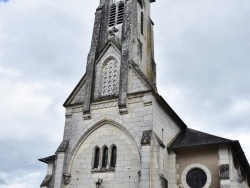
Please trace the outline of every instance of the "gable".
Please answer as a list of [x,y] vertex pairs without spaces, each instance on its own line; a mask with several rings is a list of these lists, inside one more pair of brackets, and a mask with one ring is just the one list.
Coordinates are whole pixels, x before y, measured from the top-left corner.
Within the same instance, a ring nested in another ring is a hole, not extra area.
[[65,102],[63,106],[65,107],[78,104],[82,104],[84,102],[85,92],[86,73],[79,82],[75,88]]

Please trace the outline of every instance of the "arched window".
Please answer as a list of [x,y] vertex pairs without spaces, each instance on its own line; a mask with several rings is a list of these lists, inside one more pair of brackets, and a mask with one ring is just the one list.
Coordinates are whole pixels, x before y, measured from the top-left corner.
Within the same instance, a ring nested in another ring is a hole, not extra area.
[[117,152],[117,147],[115,146],[113,146],[111,152],[111,167],[115,168],[114,167],[116,166]]
[[109,27],[111,27],[115,25],[116,13],[116,4],[112,4],[110,9],[109,22]]
[[119,24],[123,23],[124,8],[124,2],[122,1],[119,2],[118,11],[117,24]]
[[108,148],[106,147],[104,147],[103,152],[102,166],[102,168],[106,168],[107,167],[108,157]]
[[115,95],[118,91],[118,73],[119,75],[118,68],[118,64],[116,60],[112,59],[113,60],[109,60],[105,66],[104,65],[103,72],[102,88],[101,95],[104,96]]
[[99,164],[100,154],[100,150],[98,146],[95,150],[94,155],[94,168],[98,168]]

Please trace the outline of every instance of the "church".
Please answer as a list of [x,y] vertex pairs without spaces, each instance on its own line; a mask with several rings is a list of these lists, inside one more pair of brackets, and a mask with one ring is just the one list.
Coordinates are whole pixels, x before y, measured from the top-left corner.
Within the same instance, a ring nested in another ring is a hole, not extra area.
[[150,6],[156,0],[101,0],[96,10],[91,46],[87,59],[86,72],[65,102],[65,125],[63,139],[54,155],[38,160],[48,165],[47,173],[40,187],[45,188],[250,188],[250,166],[239,142],[215,136],[189,128],[161,96],[157,91],[156,66],[154,55],[154,23],[150,16]]

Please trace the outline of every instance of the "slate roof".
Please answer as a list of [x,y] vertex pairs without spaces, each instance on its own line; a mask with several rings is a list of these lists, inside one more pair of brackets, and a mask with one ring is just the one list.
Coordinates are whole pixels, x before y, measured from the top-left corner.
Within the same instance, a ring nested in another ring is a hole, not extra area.
[[37,159],[40,161],[48,164],[50,162],[55,160],[56,159],[56,155],[53,155],[45,158]]
[[232,143],[233,141],[231,140],[219,137],[213,135],[198,131],[188,128],[185,129],[181,131],[181,132],[169,147],[171,149],[176,149],[180,148],[196,146],[200,146],[216,144],[221,144]]

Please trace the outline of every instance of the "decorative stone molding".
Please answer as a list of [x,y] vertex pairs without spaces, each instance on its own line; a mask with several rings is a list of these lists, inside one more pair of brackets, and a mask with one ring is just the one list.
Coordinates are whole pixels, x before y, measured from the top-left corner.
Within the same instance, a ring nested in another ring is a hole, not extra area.
[[112,101],[114,102],[109,102],[96,104],[92,105],[92,108],[90,109],[95,110],[107,108],[118,106],[118,101]]
[[131,104],[143,102],[143,97],[137,97],[139,98],[134,98],[128,99],[128,104]]
[[220,179],[229,179],[230,175],[229,177],[229,164],[224,164],[226,165],[221,165],[220,168]]
[[83,108],[81,107],[76,107],[78,108],[73,108],[72,111],[72,113],[78,113],[83,112]]
[[84,114],[83,112],[83,116],[84,120],[88,120],[91,119],[91,116],[89,112],[85,112]]
[[150,94],[146,94],[148,95],[144,95],[143,100],[145,106],[149,106],[152,105],[152,95]]
[[142,145],[146,145],[150,144],[152,135],[152,132],[154,131],[150,130],[148,131],[144,131],[143,134],[141,142]]
[[71,179],[71,175],[67,173],[65,173],[64,175],[63,173],[64,180],[64,184],[67,185],[70,183]]
[[126,114],[128,114],[128,110],[126,105],[125,107],[119,107],[119,111],[121,115]]
[[101,96],[106,96],[113,95],[117,93],[118,93],[119,69],[119,67],[117,61],[115,59],[111,59],[111,60],[107,62],[107,63],[103,69],[103,76],[102,83]]
[[191,188],[187,183],[186,179],[187,175],[189,172],[190,171],[193,169],[198,168],[202,169],[206,174],[207,178],[207,181],[204,187],[202,188],[210,188],[211,183],[212,179],[211,177],[211,173],[207,167],[201,164],[197,164],[199,163],[195,164],[192,164],[188,166],[183,170],[181,178],[181,181],[183,188]]

